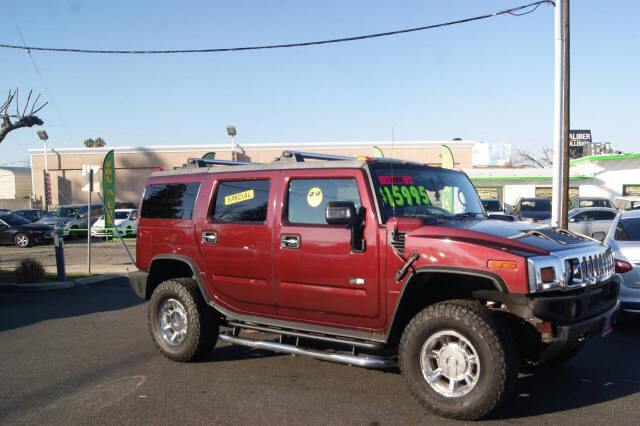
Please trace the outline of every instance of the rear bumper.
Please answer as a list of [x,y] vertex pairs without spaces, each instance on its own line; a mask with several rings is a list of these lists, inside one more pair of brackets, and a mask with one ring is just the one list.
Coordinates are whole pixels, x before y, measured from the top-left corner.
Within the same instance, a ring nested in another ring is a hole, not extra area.
[[143,299],[148,299],[147,288],[148,288],[147,284],[148,280],[149,272],[144,270],[139,270],[135,271],[129,272],[129,283],[131,288],[135,294],[139,297]]

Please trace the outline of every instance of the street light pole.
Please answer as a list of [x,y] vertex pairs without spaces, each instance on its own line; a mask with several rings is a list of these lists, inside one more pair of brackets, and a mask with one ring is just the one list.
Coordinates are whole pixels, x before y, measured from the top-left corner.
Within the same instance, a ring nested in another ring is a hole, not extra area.
[[235,135],[237,134],[235,126],[227,126],[226,129],[229,136],[231,136],[231,142],[232,156],[231,161],[236,161],[235,140]]
[[[46,186],[46,176],[48,176],[48,162],[47,143],[48,135],[45,130],[40,130],[38,131],[37,132],[38,136],[42,141],[43,139],[44,147],[44,167],[45,173],[44,171],[45,181],[45,203],[44,201],[45,206],[45,210],[48,211],[48,204],[46,198],[47,189]],[[32,195],[35,196],[35,194]],[[32,173],[33,175],[33,170]]]
[[567,227],[569,177],[568,141],[569,127],[569,85],[570,81],[569,64],[569,0],[557,0],[554,13],[555,56],[554,89],[554,131],[552,209],[551,226]]

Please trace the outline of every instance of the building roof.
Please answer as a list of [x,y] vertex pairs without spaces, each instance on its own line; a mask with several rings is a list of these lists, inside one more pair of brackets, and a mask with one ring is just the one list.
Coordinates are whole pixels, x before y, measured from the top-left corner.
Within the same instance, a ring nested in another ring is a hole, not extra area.
[[8,171],[14,174],[20,174],[22,175],[27,174],[31,175],[31,169],[28,167],[10,167],[2,166],[1,168],[0,166],[0,170],[3,170]]
[[[243,143],[235,144],[246,150],[269,151],[274,150],[278,151],[291,150],[323,150],[334,149],[338,150],[351,149],[370,149],[375,146],[387,149],[420,148],[438,148],[444,145],[454,148],[470,148],[479,141],[473,140],[464,140],[460,141],[364,141],[354,142],[350,141],[338,142],[304,142],[282,143],[255,143],[251,144]],[[231,151],[231,142],[222,144],[188,145],[137,146],[110,146],[91,148],[60,148],[56,149],[50,148],[48,152],[57,152],[63,154],[89,154],[104,155],[112,150],[117,153],[173,152],[208,151]],[[44,155],[44,150],[39,148],[28,149],[29,155]]]
[[[508,181],[525,180],[552,180],[552,170],[547,168],[473,168],[464,170],[472,181],[493,181],[504,180]],[[575,174],[569,178],[574,180],[591,179],[595,177],[591,174]]]

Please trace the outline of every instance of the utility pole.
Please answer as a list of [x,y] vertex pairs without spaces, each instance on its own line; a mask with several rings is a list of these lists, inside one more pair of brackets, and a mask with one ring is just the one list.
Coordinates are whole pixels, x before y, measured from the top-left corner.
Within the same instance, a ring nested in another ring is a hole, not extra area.
[[569,179],[569,121],[570,105],[569,101],[570,93],[570,59],[569,0],[556,0],[554,15],[555,21],[554,29],[555,43],[554,104],[554,135],[552,205],[551,225],[566,228],[567,224]]

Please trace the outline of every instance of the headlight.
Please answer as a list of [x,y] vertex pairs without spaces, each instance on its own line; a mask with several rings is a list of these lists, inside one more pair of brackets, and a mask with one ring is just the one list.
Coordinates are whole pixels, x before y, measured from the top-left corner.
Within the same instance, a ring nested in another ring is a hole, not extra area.
[[544,291],[556,290],[561,289],[566,287],[567,278],[566,265],[560,258],[551,255],[547,256],[533,257],[528,259],[529,286],[532,293]]

